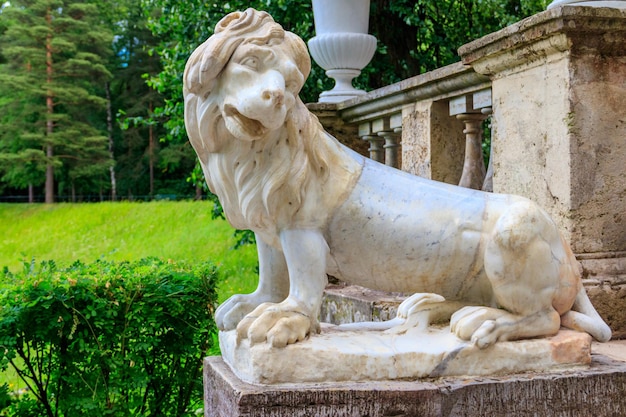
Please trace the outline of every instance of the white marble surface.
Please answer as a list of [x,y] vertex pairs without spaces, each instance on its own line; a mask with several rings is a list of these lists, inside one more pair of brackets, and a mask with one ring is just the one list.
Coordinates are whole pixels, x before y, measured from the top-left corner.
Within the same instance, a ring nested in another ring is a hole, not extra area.
[[[563,326],[591,333],[597,340],[609,340],[611,333],[589,301],[581,283],[579,264],[551,218],[537,204],[518,196],[485,193],[423,179],[377,163],[354,153],[325,132],[297,95],[309,71],[310,61],[303,41],[276,24],[268,14],[251,10],[230,14],[219,23],[213,36],[198,48],[189,59],[184,76],[185,119],[188,136],[199,157],[210,189],[219,197],[228,220],[236,227],[255,231],[259,256],[259,285],[255,293],[233,296],[218,308],[214,317],[220,330],[235,330],[242,344],[283,347],[318,337],[320,304],[328,273],[348,282],[380,290],[417,294],[402,304],[397,318],[385,325],[392,334],[414,334],[416,346],[431,322],[450,321],[450,335],[481,349],[510,340],[552,336]],[[373,349],[377,342],[360,339],[358,345]],[[432,344],[446,344],[448,339],[434,338]],[[244,368],[248,358],[238,354]]]
[[250,345],[249,340],[242,340],[237,344],[236,331],[220,332],[220,343],[225,361],[239,378],[249,383],[264,384],[307,383],[412,379],[431,377],[454,376],[477,376],[509,374],[532,371],[558,371],[589,365],[591,358],[591,338],[587,334],[565,330],[550,338],[499,343],[486,349],[480,349],[455,337],[448,327],[432,328],[425,332],[409,332],[399,335],[386,332],[338,331],[332,327],[323,327],[322,333],[300,343],[279,349],[264,344]]

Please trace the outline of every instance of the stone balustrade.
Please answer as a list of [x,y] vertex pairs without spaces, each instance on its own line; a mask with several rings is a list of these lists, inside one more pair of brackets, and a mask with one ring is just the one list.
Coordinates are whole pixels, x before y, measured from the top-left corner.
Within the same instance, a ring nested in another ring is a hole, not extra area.
[[[618,337],[626,335],[626,226],[626,13],[625,7],[586,7],[573,4],[552,8],[459,48],[462,61],[385,87],[344,102],[328,104],[314,103],[309,106],[329,132],[348,145],[376,160],[420,176],[468,187],[522,195],[539,203],[555,218],[582,264],[584,281],[593,303]],[[491,116],[491,158],[486,168],[482,156],[482,123]]]
[[358,128],[359,136],[370,144],[369,151],[369,157],[377,161],[396,168],[400,168],[401,161],[398,157],[402,128],[402,113],[397,113],[389,116],[382,117],[371,121],[360,123]]
[[[355,148],[375,160],[420,176],[455,184],[460,183],[466,165],[467,177],[481,177],[480,186],[472,188],[482,188],[485,172],[473,173],[476,169],[480,169],[481,164],[471,162],[464,165],[466,142],[477,143],[482,136],[473,121],[480,115],[482,121],[485,117],[481,111],[490,107],[484,101],[490,90],[490,79],[477,73],[468,66],[456,63],[371,92],[363,96],[339,103],[313,103],[308,105],[309,109],[318,115],[323,125],[341,141],[353,147],[355,134],[366,144]],[[467,102],[472,103],[473,96],[480,93],[479,107],[469,106],[463,110],[456,102],[469,98]],[[338,131],[337,126],[343,127]],[[355,127],[350,129],[345,126]]]

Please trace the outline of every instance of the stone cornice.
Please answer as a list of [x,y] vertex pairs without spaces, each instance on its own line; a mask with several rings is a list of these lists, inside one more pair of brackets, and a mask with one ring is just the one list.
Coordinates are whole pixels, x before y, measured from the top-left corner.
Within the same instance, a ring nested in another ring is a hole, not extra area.
[[530,63],[540,57],[560,52],[576,53],[587,48],[593,48],[594,52],[606,55],[622,55],[626,45],[626,9],[571,6],[567,5],[548,10],[525,19],[517,23],[483,37],[460,47],[459,52],[463,63],[471,66],[478,72],[491,75],[522,63]]

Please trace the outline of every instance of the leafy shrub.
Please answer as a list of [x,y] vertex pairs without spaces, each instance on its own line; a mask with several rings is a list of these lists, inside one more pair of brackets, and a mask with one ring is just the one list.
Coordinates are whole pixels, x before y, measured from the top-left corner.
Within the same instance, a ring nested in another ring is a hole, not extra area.
[[26,265],[22,273],[0,272],[0,343],[1,367],[5,369],[10,363],[27,386],[32,397],[25,396],[2,411],[1,415],[76,416],[187,416],[202,408],[202,360],[214,341],[215,327],[212,315],[217,296],[215,290],[217,275],[215,267],[207,263],[193,266],[162,261],[152,258],[134,262],[115,263],[99,261],[88,265],[78,262],[66,268],[59,268],[52,261]]

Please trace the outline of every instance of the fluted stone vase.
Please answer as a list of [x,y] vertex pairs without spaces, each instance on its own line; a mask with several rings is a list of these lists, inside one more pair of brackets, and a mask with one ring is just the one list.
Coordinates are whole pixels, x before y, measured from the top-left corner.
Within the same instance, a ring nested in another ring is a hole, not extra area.
[[308,45],[311,54],[316,63],[326,71],[326,75],[336,81],[333,90],[321,92],[319,102],[340,102],[366,93],[352,86],[352,81],[371,60],[376,49],[376,38],[368,33],[369,14],[370,0],[312,0],[313,6],[316,36],[309,40]]

